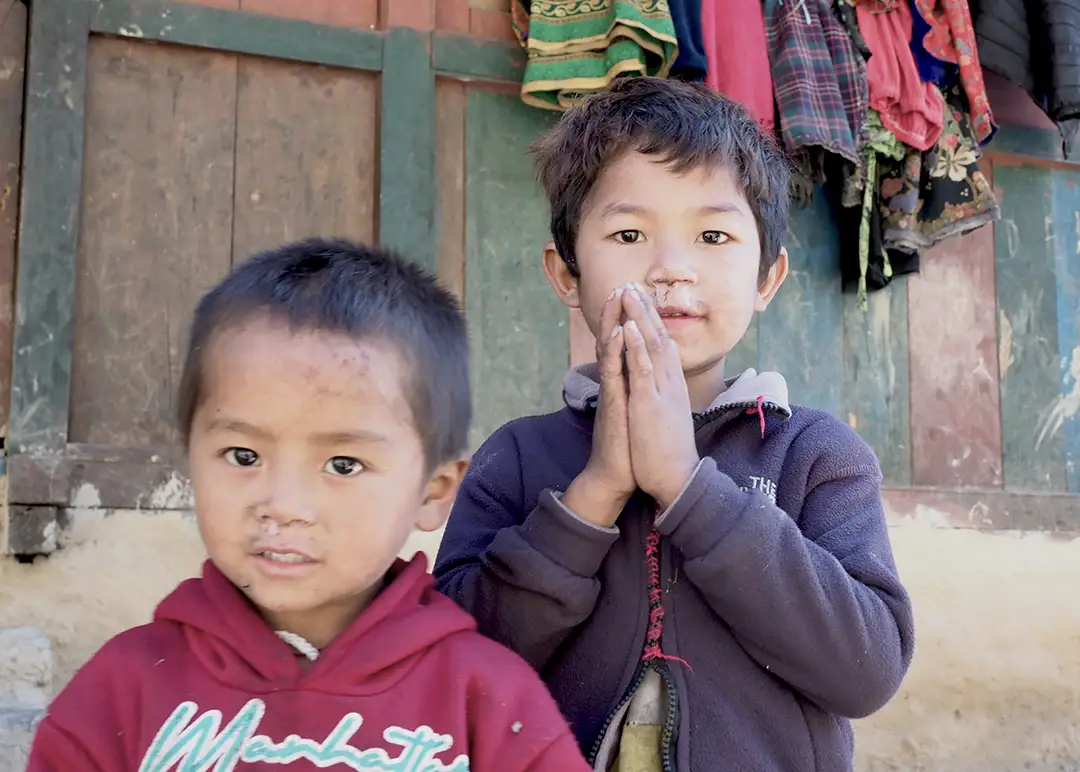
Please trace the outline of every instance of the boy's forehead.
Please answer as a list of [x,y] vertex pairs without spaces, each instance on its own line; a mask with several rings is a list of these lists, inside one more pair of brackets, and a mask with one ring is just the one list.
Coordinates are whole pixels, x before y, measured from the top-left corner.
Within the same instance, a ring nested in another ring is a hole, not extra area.
[[733,210],[751,214],[749,205],[734,169],[727,163],[707,161],[682,169],[676,160],[668,161],[661,156],[646,155],[634,150],[621,155],[608,164],[599,175],[582,212],[582,216],[602,217],[622,210],[643,209],[685,202],[672,199],[671,191],[684,191],[689,202],[701,209],[713,209],[721,212]]
[[292,330],[286,325],[268,321],[254,321],[221,333],[208,350],[204,366],[204,399],[253,407],[280,401],[303,403],[313,415],[321,409],[336,410],[348,409],[389,411],[400,419],[410,415],[404,392],[409,371],[395,347],[376,338],[355,338],[338,333],[316,330]]

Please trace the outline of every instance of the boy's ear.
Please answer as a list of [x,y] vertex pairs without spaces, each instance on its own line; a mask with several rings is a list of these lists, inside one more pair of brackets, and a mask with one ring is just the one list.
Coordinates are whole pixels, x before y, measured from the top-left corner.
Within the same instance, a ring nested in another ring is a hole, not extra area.
[[573,275],[552,241],[545,245],[542,260],[544,270],[548,280],[556,294],[565,305],[571,308],[580,308],[580,301],[577,278]]
[[443,526],[447,519],[454,500],[469,464],[469,458],[461,458],[439,464],[434,471],[425,486],[424,499],[416,519],[416,529],[426,532],[434,532]]
[[776,260],[765,279],[759,285],[757,298],[755,300],[755,311],[764,312],[786,278],[789,270],[789,263],[787,249],[782,247]]

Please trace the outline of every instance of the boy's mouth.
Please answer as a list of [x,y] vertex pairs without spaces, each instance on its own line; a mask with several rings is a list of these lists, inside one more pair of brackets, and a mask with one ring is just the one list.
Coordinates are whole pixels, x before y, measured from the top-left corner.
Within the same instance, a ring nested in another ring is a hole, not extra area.
[[313,559],[302,554],[294,552],[263,551],[256,554],[260,557],[274,562],[295,564],[304,563],[311,563],[315,562]]

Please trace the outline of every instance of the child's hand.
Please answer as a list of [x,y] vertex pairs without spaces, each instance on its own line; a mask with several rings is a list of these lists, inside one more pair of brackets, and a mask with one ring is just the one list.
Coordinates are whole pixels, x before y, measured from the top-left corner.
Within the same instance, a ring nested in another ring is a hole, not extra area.
[[597,357],[600,370],[601,388],[593,435],[591,454],[584,470],[569,487],[563,497],[564,504],[579,516],[607,528],[614,524],[627,500],[637,487],[631,466],[628,421],[626,376],[624,366],[624,327],[619,324],[624,312],[623,297],[624,289],[620,287],[615,290],[602,311],[597,346]]
[[628,407],[630,446],[633,474],[639,487],[652,496],[663,509],[669,507],[684,487],[700,460],[695,441],[692,411],[677,344],[669,336],[652,300],[638,290],[628,292],[625,305],[629,319],[624,325],[629,377]]

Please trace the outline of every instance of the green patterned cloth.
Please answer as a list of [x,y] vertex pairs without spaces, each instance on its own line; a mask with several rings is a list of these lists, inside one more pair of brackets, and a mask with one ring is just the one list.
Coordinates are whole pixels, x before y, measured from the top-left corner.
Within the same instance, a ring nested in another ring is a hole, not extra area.
[[533,106],[555,110],[565,110],[586,94],[605,89],[618,75],[631,74],[667,77],[679,51],[668,0],[513,0],[513,15],[515,30],[528,55],[521,93],[523,101]]

